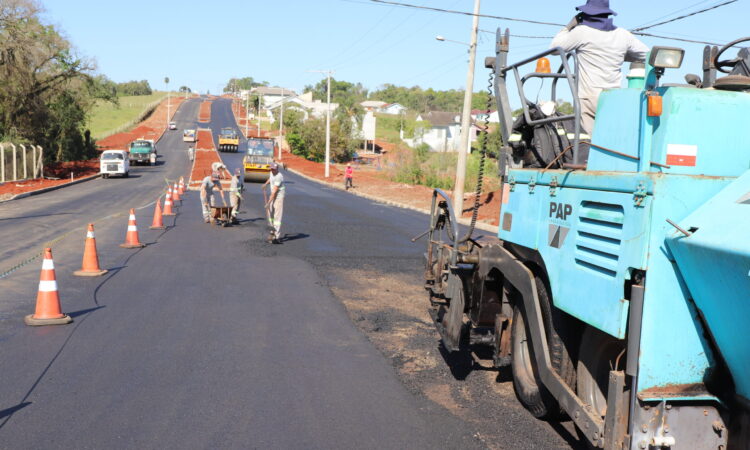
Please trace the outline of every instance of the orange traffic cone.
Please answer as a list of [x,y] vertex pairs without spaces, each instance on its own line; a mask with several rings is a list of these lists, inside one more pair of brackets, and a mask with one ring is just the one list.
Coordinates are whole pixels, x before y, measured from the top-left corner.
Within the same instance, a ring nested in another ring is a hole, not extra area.
[[174,202],[179,201],[181,205],[181,199],[179,193],[177,181],[176,183],[175,181],[172,192]]
[[94,224],[88,224],[88,229],[86,237],[82,266],[80,270],[74,272],[74,275],[79,276],[100,276],[105,274],[109,271],[100,269],[96,246],[94,228]]
[[121,244],[120,243],[120,247],[127,248],[141,248],[146,246],[142,243],[139,240],[134,209],[131,208],[130,211],[125,243]]
[[150,229],[165,229],[163,222],[162,211],[160,202],[162,201],[159,197],[155,204],[154,217]]
[[163,216],[171,216],[175,215],[175,214],[172,209],[172,200],[171,187],[167,192],[164,203]]
[[179,179],[179,193],[180,195],[184,195],[185,191],[184,177],[181,176]]
[[51,248],[45,248],[36,304],[35,314],[25,316],[24,321],[27,325],[33,326],[66,324],[72,322],[72,318],[61,312],[61,307],[58,293]]

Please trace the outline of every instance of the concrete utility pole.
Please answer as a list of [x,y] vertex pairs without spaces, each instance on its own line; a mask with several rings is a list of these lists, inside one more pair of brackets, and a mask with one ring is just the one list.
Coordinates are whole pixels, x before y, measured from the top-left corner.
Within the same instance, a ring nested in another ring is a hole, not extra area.
[[283,123],[284,101],[284,88],[282,88],[281,102],[280,109],[279,132],[279,143],[278,158],[281,162],[282,157],[283,135]]
[[249,130],[249,94],[250,96],[249,91],[250,90],[246,91],[245,114],[246,112],[245,119],[245,136],[247,137]]
[[325,164],[325,177],[328,178],[330,174],[330,132],[331,110],[331,99],[330,101],[331,93],[331,76],[334,72],[330,70],[315,70],[309,72],[319,73],[323,73],[327,74],[327,105],[326,128],[326,141]]
[[167,109],[166,127],[168,130],[171,116],[170,111],[170,98],[168,85],[169,81],[169,77],[165,77],[165,79],[164,79],[167,91],[167,100],[168,98]]
[[474,73],[476,53],[478,26],[480,7],[480,0],[475,0],[473,21],[469,51],[469,63],[467,72],[466,85],[462,115],[461,120],[461,131],[458,157],[454,190],[453,195],[453,207],[457,218],[461,217],[463,208],[463,200],[466,166],[467,154],[470,148],[471,122],[471,109],[474,79]]

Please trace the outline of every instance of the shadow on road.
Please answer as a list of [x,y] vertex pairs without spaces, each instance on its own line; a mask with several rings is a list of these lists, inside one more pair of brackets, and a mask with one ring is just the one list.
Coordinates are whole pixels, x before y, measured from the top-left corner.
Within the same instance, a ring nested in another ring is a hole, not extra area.
[[301,233],[295,233],[297,234],[288,235],[290,234],[286,234],[279,240],[283,242],[298,240],[299,239],[304,239],[309,237],[309,234]]
[[4,218],[0,218],[0,221],[13,220],[26,219],[44,217],[56,216],[67,215],[74,215],[74,213],[57,213],[53,214],[44,214],[27,216],[13,217]]
[[33,402],[23,402],[15,406],[2,410],[0,410],[0,419],[10,416],[16,412],[31,404]]
[[106,307],[106,305],[101,305],[94,307],[90,308],[72,312],[69,312],[68,315],[73,318],[84,315],[89,313],[100,309]]

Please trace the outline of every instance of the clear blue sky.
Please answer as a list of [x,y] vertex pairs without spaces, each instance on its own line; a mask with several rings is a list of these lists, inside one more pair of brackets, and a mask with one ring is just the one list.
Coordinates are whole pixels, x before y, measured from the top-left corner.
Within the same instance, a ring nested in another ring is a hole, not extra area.
[[[440,89],[464,89],[466,73],[467,53],[464,45],[434,40],[436,35],[462,42],[470,40],[471,17],[380,5],[364,0],[217,0],[213,1],[133,0],[115,3],[86,0],[41,0],[47,21],[56,25],[73,42],[80,54],[96,60],[99,72],[118,82],[147,79],[153,88],[164,89],[163,78],[169,76],[173,90],[185,84],[195,91],[218,93],[230,78],[247,76],[276,85],[299,90],[324,76],[306,71],[317,69],[333,69],[337,79],[363,83],[370,91],[385,83]],[[740,1],[710,12],[649,30],[653,33],[723,43],[748,34],[747,19],[750,15],[748,0]],[[486,14],[566,24],[585,0],[531,0],[517,1],[483,0],[481,12]],[[619,13],[614,24],[629,29],[676,15],[675,11],[689,12],[715,4],[721,0],[697,1],[612,0],[611,7]],[[703,45],[651,38],[641,38],[648,45],[670,45],[685,48],[688,54],[682,69],[668,76],[668,81],[679,81],[686,72],[700,73]],[[493,31],[498,27],[509,27],[513,34],[535,36],[554,36],[559,27],[480,18],[480,29]],[[549,39],[511,38],[511,62],[545,50],[549,44]],[[482,64],[485,56],[494,56],[494,34],[480,33],[475,91],[484,89],[487,73]],[[404,2],[471,12],[474,0],[404,0]]]

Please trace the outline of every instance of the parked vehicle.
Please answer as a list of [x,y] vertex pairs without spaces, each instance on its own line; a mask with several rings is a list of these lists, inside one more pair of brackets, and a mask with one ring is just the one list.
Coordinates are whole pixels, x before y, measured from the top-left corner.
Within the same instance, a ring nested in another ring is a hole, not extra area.
[[113,175],[121,175],[128,178],[130,165],[129,163],[128,152],[125,150],[105,150],[100,157],[100,173],[102,178],[107,178]]
[[[609,90],[601,94],[591,143],[585,142],[580,132],[580,106],[575,94],[575,55],[556,48],[515,64],[508,64],[509,34],[498,31],[496,57],[485,61],[492,70],[504,145],[499,150],[502,182],[498,236],[474,238],[473,226],[462,236],[448,194],[434,190],[425,272],[432,316],[447,352],[491,353],[495,367],[510,367],[517,398],[534,416],[553,420],[567,414],[593,449],[750,449],[750,276],[750,240],[747,235],[750,212],[750,145],[744,125],[750,112],[750,49],[742,48],[736,58],[721,57],[749,38],[738,39],[721,48],[705,47],[702,76],[687,75],[688,85],[659,85],[665,70],[680,68],[684,50],[654,46],[645,65],[645,75],[629,77],[629,88]],[[557,99],[557,83],[572,86],[573,114],[545,113],[523,91],[528,80],[552,79],[551,99]],[[522,74],[522,67],[547,56],[559,57],[560,71]],[[513,122],[506,81],[509,74],[520,98],[524,114]],[[729,74],[717,79],[717,71]]]
[[219,148],[220,151],[228,151],[237,152],[239,147],[239,143],[240,141],[238,132],[233,128],[222,128],[218,138]]
[[197,133],[195,129],[185,129],[183,132],[183,141],[185,142],[189,142],[193,143],[197,141]]
[[275,150],[275,140],[267,138],[247,138],[247,153],[243,159],[244,175],[245,181],[255,181],[264,182],[268,179],[270,172],[270,164],[272,163]]
[[151,165],[156,165],[157,154],[156,145],[154,140],[138,139],[129,144],[129,160],[134,165],[141,163]]

